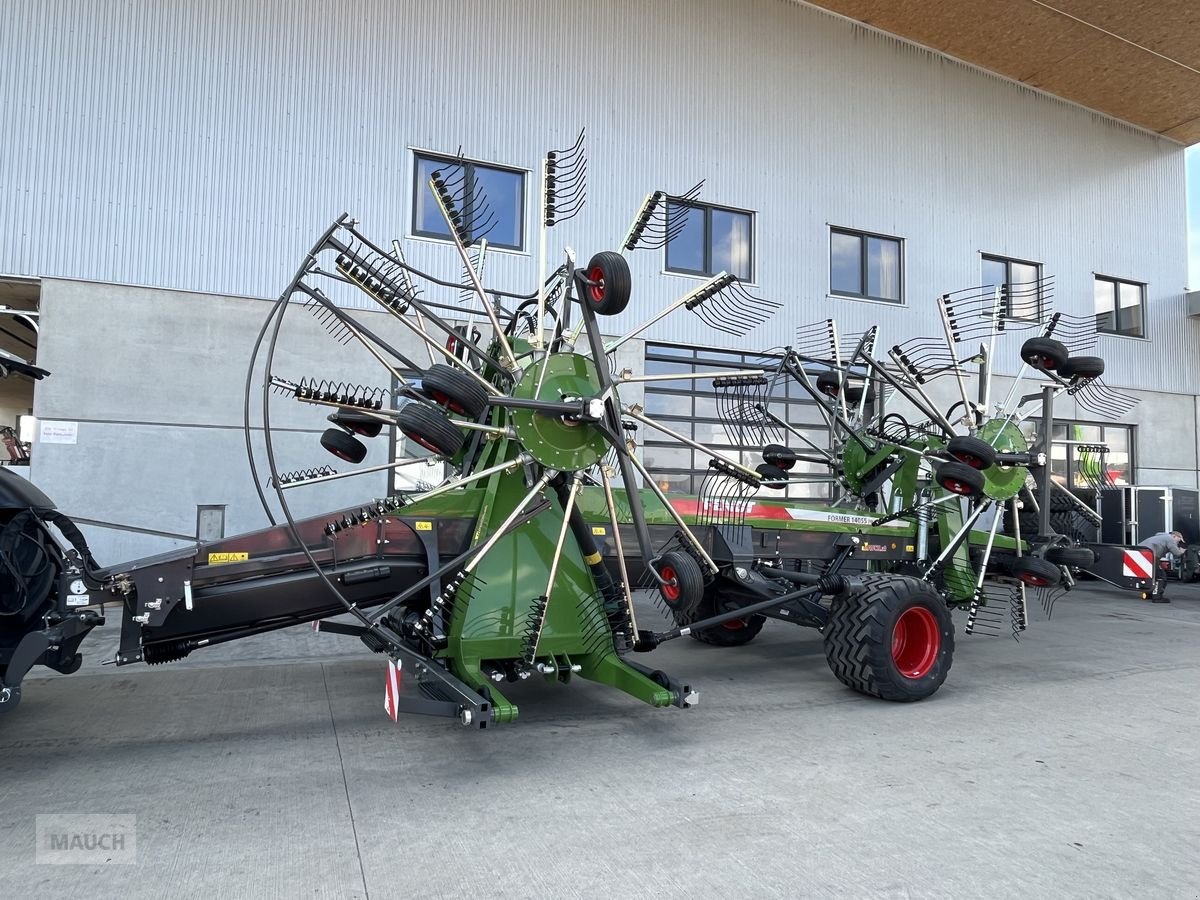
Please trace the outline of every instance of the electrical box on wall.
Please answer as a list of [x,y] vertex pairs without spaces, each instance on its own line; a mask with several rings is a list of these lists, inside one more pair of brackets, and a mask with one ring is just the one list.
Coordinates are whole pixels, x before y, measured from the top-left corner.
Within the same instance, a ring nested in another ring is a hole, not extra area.
[[198,505],[197,510],[197,524],[196,535],[198,540],[203,541],[219,540],[225,536],[225,517],[226,505]]

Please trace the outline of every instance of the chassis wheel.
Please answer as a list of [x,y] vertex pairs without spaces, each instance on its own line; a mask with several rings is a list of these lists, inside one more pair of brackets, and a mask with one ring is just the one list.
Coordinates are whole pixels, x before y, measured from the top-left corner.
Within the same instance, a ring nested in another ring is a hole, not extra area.
[[400,410],[397,421],[398,427],[405,436],[426,449],[440,456],[453,457],[462,449],[465,439],[461,430],[440,411],[416,402],[410,402]]
[[355,437],[340,428],[332,428],[324,431],[320,439],[321,446],[337,457],[352,463],[358,463],[363,461],[367,454],[367,447]]
[[974,469],[981,470],[989,468],[995,461],[996,451],[988,442],[975,437],[964,435],[960,435],[950,439],[946,447],[946,451],[953,459]]
[[984,476],[979,470],[961,462],[949,461],[941,464],[937,471],[936,478],[939,485],[948,492],[967,497],[975,496],[982,492],[985,482]]
[[585,297],[598,315],[616,315],[623,311],[628,304],[631,294],[631,276],[627,261],[619,253],[605,251],[592,256],[585,271],[587,278],[592,283],[585,286]]
[[376,437],[382,430],[383,422],[372,416],[362,412],[347,409],[334,412],[328,416],[327,420],[348,432],[370,438]]
[[786,472],[792,469],[797,461],[796,452],[787,447],[777,444],[767,444],[763,449],[762,455],[764,462]]
[[1036,557],[1024,556],[1014,560],[1011,567],[1012,575],[1029,586],[1036,587],[1047,587],[1055,585],[1061,581],[1062,573],[1058,566],[1044,559]]
[[[690,636],[695,640],[705,644],[721,647],[732,647],[745,645],[754,639],[760,633],[766,622],[766,617],[761,615],[750,615],[745,617],[734,619],[712,627],[691,632]],[[694,618],[698,620],[714,616],[722,612],[715,596],[707,596],[697,608]]]
[[832,371],[823,371],[818,376],[816,380],[816,387],[819,392],[835,399],[839,394],[841,390],[841,378],[839,373]]
[[1048,549],[1045,554],[1045,559],[1057,566],[1064,566],[1078,568],[1091,568],[1095,562],[1095,554],[1091,549],[1084,547],[1053,547]]
[[1069,357],[1064,364],[1059,367],[1059,374],[1066,378],[1093,378],[1101,376],[1104,372],[1105,368],[1104,360],[1099,357],[1091,356]]
[[781,490],[786,488],[788,484],[787,474],[782,468],[766,463],[761,463],[756,468],[756,470],[763,480],[762,485],[768,489]]
[[1069,357],[1069,352],[1065,345],[1058,341],[1051,338],[1039,337],[1033,337],[1025,341],[1020,351],[1021,359],[1030,366],[1050,370],[1060,369],[1067,361]]
[[657,570],[665,583],[659,585],[658,590],[664,602],[671,611],[677,623],[682,625],[697,619],[696,612],[703,602],[705,590],[704,577],[699,565],[694,558],[682,551],[671,551],[663,555],[657,566]]
[[954,647],[953,624],[949,610],[935,589],[929,583],[907,576],[868,573],[860,577],[866,589],[862,592],[835,598],[824,633],[824,647],[829,666],[838,679],[856,691],[887,700],[903,702],[919,700],[934,694],[944,681],[951,667]]
[[466,373],[451,366],[443,364],[438,364],[430,367],[422,376],[422,392],[435,402],[452,412],[474,419],[478,418],[487,407],[487,391]]

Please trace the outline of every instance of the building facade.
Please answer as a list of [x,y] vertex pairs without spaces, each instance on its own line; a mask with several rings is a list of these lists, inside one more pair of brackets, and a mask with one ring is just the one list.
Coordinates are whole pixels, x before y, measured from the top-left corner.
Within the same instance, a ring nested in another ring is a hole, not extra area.
[[[527,292],[536,284],[538,161],[586,128],[588,200],[579,216],[550,231],[551,261],[568,245],[583,257],[618,245],[646,192],[703,186],[679,236],[665,249],[633,252],[634,302],[610,327],[618,334],[715,272],[729,269],[782,307],[768,324],[737,340],[689,315],[670,316],[629,349],[638,370],[696,351],[757,352],[789,344],[799,326],[832,317],[847,334],[878,324],[884,346],[941,331],[933,300],[944,292],[1005,279],[1054,276],[1053,310],[1098,321],[1107,383],[1141,401],[1111,422],[1063,403],[1058,414],[1115,446],[1110,459],[1125,480],[1196,488],[1200,465],[1200,368],[1194,364],[1200,324],[1188,315],[1184,145],[818,9],[788,0],[607,0],[600,2],[369,0],[346,10],[315,2],[162,4],[149,0],[47,0],[10,10],[1,40],[0,108],[8,110],[9,136],[0,146],[0,282],[35,295],[41,312],[37,359],[54,374],[5,412],[76,424],[76,441],[35,445],[30,476],[73,515],[189,534],[200,504],[225,505],[229,531],[264,524],[239,446],[243,381],[252,332],[308,247],[345,210],[382,244],[398,238],[414,266],[453,281],[460,262],[428,213],[423,175],[459,155],[476,167],[497,216],[485,279],[498,288]],[[160,547],[152,537],[105,534],[99,544],[113,556]],[[359,366],[301,335],[315,366]],[[702,400],[650,396],[646,403],[692,403],[684,418],[703,417]],[[322,423],[295,421],[290,432],[314,441]],[[1016,373],[1016,349],[993,362],[1001,376]],[[656,465],[670,476],[687,470],[681,457]]]

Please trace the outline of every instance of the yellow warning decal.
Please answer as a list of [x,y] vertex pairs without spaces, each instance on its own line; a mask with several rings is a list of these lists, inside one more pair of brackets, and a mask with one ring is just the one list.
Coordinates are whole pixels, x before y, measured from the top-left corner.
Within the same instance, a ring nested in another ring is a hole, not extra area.
[[417,522],[417,531],[433,531],[433,522]]
[[914,552],[915,550],[915,546],[913,545],[905,545],[905,551],[908,552]]
[[598,526],[592,526],[592,535],[602,536],[606,535],[606,528]]
[[599,564],[602,560],[602,557],[600,553],[593,553],[595,554],[586,555],[584,558],[585,563],[591,566]]
[[208,565],[216,565],[244,561],[249,559],[249,552],[216,552],[208,554]]

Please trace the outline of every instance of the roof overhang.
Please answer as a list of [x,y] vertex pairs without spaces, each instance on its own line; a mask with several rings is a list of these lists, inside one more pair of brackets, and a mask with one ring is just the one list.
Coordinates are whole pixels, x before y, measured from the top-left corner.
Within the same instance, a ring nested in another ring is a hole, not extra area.
[[802,0],[811,4],[1184,144],[1200,143],[1200,3],[1192,0],[906,0]]

